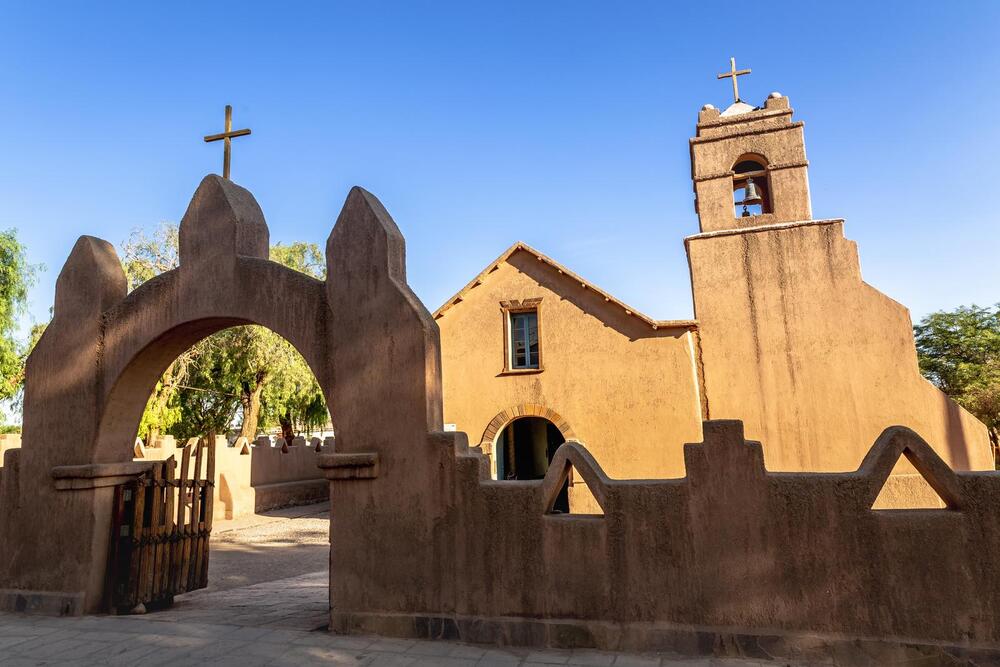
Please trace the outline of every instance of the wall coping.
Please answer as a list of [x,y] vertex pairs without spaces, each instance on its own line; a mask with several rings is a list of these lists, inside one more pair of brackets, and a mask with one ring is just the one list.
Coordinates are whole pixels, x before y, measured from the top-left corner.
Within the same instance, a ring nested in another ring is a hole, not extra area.
[[330,480],[363,479],[373,479],[378,476],[379,458],[377,453],[317,453],[317,466],[323,470],[326,478]]
[[112,463],[63,466],[54,467],[50,472],[55,484],[55,488],[59,490],[75,490],[115,486],[126,482],[151,470],[154,462],[141,462],[129,461]]
[[734,229],[728,229],[703,232],[685,237],[684,242],[686,247],[690,241],[741,234],[771,231],[777,231],[808,226],[819,226],[837,224],[842,224],[846,221],[840,217],[833,219],[809,220],[786,222]]

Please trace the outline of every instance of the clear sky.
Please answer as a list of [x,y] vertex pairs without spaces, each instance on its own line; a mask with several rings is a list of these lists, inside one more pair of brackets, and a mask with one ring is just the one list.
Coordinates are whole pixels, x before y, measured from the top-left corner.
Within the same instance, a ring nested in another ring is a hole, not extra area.
[[350,186],[359,184],[379,196],[407,237],[410,283],[432,311],[514,241],[522,239],[654,318],[685,318],[693,314],[683,237],[697,232],[687,143],[703,103],[724,107],[732,100],[730,83],[715,80],[733,55],[754,74],[740,79],[743,99],[758,105],[774,89],[789,96],[797,118],[805,121],[814,217],[845,217],[847,236],[859,242],[865,280],[910,307],[915,319],[933,310],[1000,301],[1000,227],[997,222],[1000,86],[1000,2],[733,3],[597,2],[106,3],[15,3],[0,4],[0,228],[17,227],[33,261],[47,266],[31,296],[32,318],[47,320],[56,276],[78,234],[92,234],[120,245],[131,229],[179,219],[202,176],[221,169],[221,145],[202,143],[202,135],[221,131],[224,104],[233,104],[235,127],[252,127],[253,136],[234,140],[233,179],[254,192],[268,219],[272,241],[325,241]]

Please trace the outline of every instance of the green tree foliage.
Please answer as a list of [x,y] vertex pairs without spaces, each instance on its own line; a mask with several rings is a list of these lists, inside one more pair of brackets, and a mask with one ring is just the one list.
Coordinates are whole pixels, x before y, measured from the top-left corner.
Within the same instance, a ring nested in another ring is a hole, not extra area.
[[24,378],[24,365],[28,353],[37,337],[24,343],[17,340],[18,318],[23,314],[27,301],[28,290],[33,282],[38,267],[28,264],[24,247],[17,239],[16,230],[0,231],[0,401],[14,399],[20,391]]
[[[268,329],[258,326],[240,326],[219,332],[199,342],[179,357],[165,372],[150,398],[140,426],[140,436],[148,437],[165,431],[179,437],[189,437],[213,430],[224,433],[237,420],[240,424],[240,434],[252,439],[262,427],[280,426],[285,438],[320,427],[329,420],[326,404],[315,378],[302,357],[287,341]],[[148,235],[140,230],[135,231],[123,248],[123,262],[131,289],[158,274],[177,266],[178,235],[176,225],[163,224]],[[271,256],[273,260],[318,279],[325,278],[324,256],[315,244],[296,242],[271,246]]]
[[936,312],[922,319],[914,328],[921,372],[932,382],[968,410],[987,426],[995,453],[1000,445],[1000,303],[990,308],[972,306],[959,308],[952,312]]
[[[179,259],[178,227],[169,223],[161,223],[148,234],[142,229],[133,230],[129,238],[122,246],[122,263],[130,292],[146,281],[177,266]],[[170,364],[154,388],[140,422],[138,434],[146,440],[160,433],[164,433],[181,422],[182,414],[177,393],[180,385],[185,378],[191,361],[199,352],[200,344],[186,351]]]
[[270,259],[291,268],[321,280],[325,279],[326,271],[324,255],[315,243],[295,242],[288,245],[278,243],[270,248]]
[[135,229],[122,247],[123,256],[121,261],[127,278],[128,290],[131,291],[143,283],[156,276],[177,267],[179,262],[179,231],[177,226],[163,221],[148,234],[143,229]]

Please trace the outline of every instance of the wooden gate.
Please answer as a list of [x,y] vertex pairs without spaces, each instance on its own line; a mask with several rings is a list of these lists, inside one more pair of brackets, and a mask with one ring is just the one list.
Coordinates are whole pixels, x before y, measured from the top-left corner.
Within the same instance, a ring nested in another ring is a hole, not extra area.
[[[142,603],[147,609],[171,605],[174,595],[206,587],[209,561],[209,540],[212,526],[215,461],[215,436],[199,440],[198,445],[182,447],[179,474],[174,456],[162,461],[153,462],[151,471],[133,481],[115,488],[106,593],[108,609],[127,614]],[[193,457],[195,467],[189,469]]]

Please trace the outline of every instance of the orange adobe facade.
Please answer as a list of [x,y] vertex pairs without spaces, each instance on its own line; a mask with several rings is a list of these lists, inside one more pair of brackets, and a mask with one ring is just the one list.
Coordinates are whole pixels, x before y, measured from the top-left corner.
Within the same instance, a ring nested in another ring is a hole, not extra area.
[[[683,477],[683,443],[700,441],[702,419],[741,419],[748,439],[762,441],[766,468],[777,471],[854,471],[883,429],[896,424],[912,427],[955,470],[994,469],[986,427],[919,375],[908,309],[862,281],[856,244],[843,236],[843,220],[812,220],[802,121],[794,121],[788,98],[773,92],[760,108],[738,101],[722,112],[708,104],[700,111],[696,135],[690,142],[693,182],[701,232],[686,239],[696,320],[658,321],[639,313],[529,246],[517,242],[433,314],[441,330],[444,419],[490,455],[493,474],[498,475],[497,446],[513,435],[511,424],[533,415],[552,421],[564,439],[582,441],[612,478]],[[537,334],[536,354],[526,353],[525,340]],[[569,498],[586,493],[584,485],[572,485]]]

